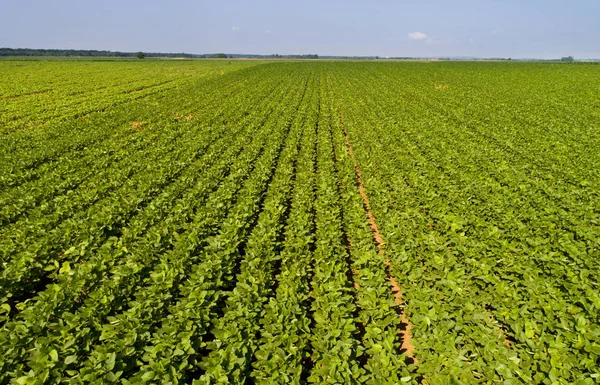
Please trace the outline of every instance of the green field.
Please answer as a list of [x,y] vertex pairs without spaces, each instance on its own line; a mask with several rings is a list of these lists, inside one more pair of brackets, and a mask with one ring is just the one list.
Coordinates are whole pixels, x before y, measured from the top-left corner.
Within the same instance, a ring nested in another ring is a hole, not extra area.
[[305,384],[600,384],[600,66],[589,64],[474,62],[131,60],[0,60],[0,384]]

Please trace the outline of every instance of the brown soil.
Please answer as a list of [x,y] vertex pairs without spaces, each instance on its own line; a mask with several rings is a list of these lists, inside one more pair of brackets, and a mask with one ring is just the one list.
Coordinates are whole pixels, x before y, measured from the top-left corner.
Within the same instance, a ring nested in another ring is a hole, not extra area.
[[[414,347],[411,342],[412,338],[411,332],[412,326],[409,322],[404,311],[400,313],[402,325],[404,330],[399,330],[399,334],[401,334],[402,340],[401,351],[413,360],[414,364],[418,364],[417,360],[414,356]],[[395,303],[399,306],[403,304],[402,300],[402,296],[401,289],[396,279],[390,275],[388,279],[390,280]],[[387,263],[389,267],[389,260],[386,260],[386,265]]]
[[139,121],[135,121],[133,122],[132,123],[132,129],[137,131],[141,131],[145,128],[146,124],[145,122]]
[[[352,147],[349,140],[349,136],[344,121],[342,111],[340,105],[339,108],[340,121],[343,127],[346,144],[354,165],[359,191],[363,201],[370,226],[379,254],[384,256],[384,240],[378,228],[375,217],[371,209],[370,202],[366,193],[363,183],[360,169],[356,161]],[[397,332],[401,337],[402,344],[401,347],[401,352],[407,356],[414,364],[418,364],[417,360],[414,356],[414,347],[411,342],[412,338],[411,333],[412,326],[409,322],[403,309],[400,313],[401,321],[401,329]],[[390,260],[385,257],[385,262],[389,280],[391,285],[395,303],[402,309],[403,304],[401,288],[396,279],[391,275],[390,266]]]
[[505,331],[499,326],[495,323],[495,319],[494,315],[490,310],[486,309],[485,310],[488,314],[488,322],[493,325],[494,330],[499,331],[503,338],[503,344],[509,348],[511,348],[511,342],[507,337]]

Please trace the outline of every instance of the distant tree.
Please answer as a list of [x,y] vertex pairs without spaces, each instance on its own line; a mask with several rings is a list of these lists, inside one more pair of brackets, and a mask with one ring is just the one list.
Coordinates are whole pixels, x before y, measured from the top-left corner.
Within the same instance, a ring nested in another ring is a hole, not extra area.
[[139,59],[143,59],[145,58],[145,54],[144,53],[140,51],[141,52],[137,52],[136,57]]
[[224,53],[215,53],[210,56],[210,58],[227,58],[227,55]]
[[567,57],[562,57],[561,60],[563,62],[574,62],[574,60],[573,56],[569,56]]

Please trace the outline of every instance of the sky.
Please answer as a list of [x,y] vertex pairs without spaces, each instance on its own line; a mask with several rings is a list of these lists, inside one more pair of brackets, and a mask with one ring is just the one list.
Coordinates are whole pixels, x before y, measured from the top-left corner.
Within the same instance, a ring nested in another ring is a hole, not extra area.
[[359,56],[413,56],[424,57],[457,56],[531,58],[557,58],[570,55],[576,58],[600,58],[600,0],[394,0],[305,0],[301,1],[271,0],[224,0],[218,1],[168,0],[1,0],[0,5],[0,47],[18,48],[95,49],[99,50],[160,52],[270,54],[305,54]]

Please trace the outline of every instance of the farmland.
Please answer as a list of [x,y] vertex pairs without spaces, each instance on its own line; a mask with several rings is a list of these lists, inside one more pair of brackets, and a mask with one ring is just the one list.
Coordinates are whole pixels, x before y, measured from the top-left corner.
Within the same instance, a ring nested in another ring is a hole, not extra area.
[[0,384],[185,384],[448,384],[598,384],[600,380],[600,66],[582,64],[486,62],[179,61],[0,60]]

